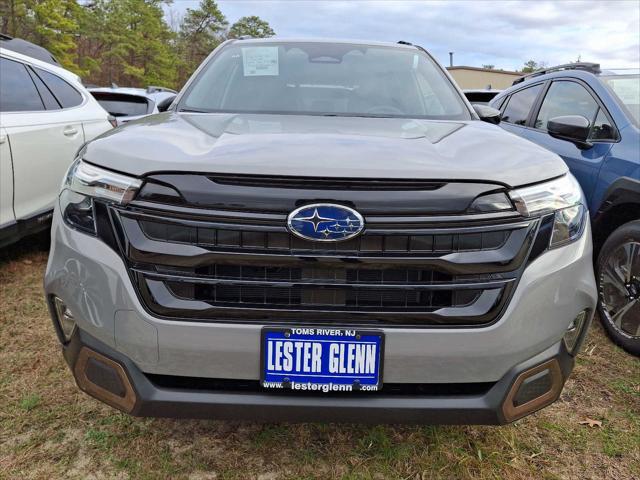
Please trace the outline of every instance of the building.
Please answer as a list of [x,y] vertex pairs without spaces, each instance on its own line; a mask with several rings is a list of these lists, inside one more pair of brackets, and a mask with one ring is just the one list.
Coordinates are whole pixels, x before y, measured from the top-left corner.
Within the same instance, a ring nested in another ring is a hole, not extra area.
[[446,67],[461,89],[488,89],[486,88],[501,90],[511,86],[514,80],[524,75],[522,72],[518,72],[480,68],[467,66],[451,66],[453,67]]

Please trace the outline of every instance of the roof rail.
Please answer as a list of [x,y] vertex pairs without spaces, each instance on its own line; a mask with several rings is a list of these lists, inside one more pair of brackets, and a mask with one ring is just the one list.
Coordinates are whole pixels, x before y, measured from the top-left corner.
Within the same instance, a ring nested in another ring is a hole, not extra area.
[[587,62],[577,62],[575,63],[563,64],[538,70],[523,76],[513,81],[512,85],[515,85],[528,79],[556,71],[569,70],[581,70],[596,74],[601,73],[600,64]]
[[167,92],[174,93],[178,93],[174,90],[169,88],[157,86],[148,86],[146,90],[146,93]]
[[402,40],[397,41],[397,44],[399,44],[412,46],[414,45],[410,42]]

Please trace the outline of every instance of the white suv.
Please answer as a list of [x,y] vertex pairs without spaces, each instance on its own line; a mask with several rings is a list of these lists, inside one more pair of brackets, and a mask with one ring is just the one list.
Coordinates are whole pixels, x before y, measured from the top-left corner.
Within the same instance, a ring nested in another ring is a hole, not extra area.
[[0,47],[0,247],[13,242],[29,233],[47,228],[55,200],[63,177],[79,148],[87,141],[112,128],[108,114],[81,84],[80,80],[75,74],[58,67]]

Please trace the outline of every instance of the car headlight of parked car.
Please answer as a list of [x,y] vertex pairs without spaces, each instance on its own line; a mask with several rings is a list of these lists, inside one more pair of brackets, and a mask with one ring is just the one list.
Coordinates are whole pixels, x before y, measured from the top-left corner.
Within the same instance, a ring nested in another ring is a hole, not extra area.
[[92,234],[96,234],[95,217],[95,200],[124,206],[132,200],[142,184],[141,180],[95,166],[77,159],[70,167],[64,180],[60,197],[60,208],[65,222],[73,227]]
[[574,241],[580,237],[584,229],[587,217],[587,211],[582,191],[577,181],[570,173],[564,176],[551,181],[514,190],[509,193],[519,213],[525,216],[537,216],[554,213],[555,217],[550,243],[550,248],[557,247]]

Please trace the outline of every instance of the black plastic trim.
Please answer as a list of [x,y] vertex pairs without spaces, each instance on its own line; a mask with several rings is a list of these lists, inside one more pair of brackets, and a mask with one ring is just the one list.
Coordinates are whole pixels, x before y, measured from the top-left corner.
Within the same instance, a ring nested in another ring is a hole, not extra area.
[[[485,182],[435,181],[423,182],[422,188],[416,188],[418,182],[380,179],[351,179],[337,178],[334,182],[328,179],[264,176],[262,183],[257,180],[260,176],[235,176],[233,184],[228,181],[216,182],[219,177],[215,174],[167,174],[147,175],[145,181],[172,187],[179,195],[172,204],[167,197],[167,204],[200,209],[212,209],[241,213],[243,219],[247,213],[265,213],[285,215],[302,205],[321,202],[329,202],[341,204],[354,208],[363,215],[382,215],[391,217],[429,215],[463,215],[476,198],[488,193],[507,192],[504,187]],[[138,195],[136,202],[154,203],[152,195],[146,195],[144,186]],[[369,183],[369,188],[363,187]]]
[[638,218],[640,218],[640,180],[629,177],[620,177],[610,184],[605,193],[601,204],[593,219],[594,229],[598,229],[601,224],[606,218],[608,211],[619,205],[628,204],[634,204],[638,205]]
[[50,228],[53,211],[52,209],[46,209],[27,218],[4,224],[0,230],[0,249],[18,241],[23,237],[41,232]]
[[[166,388],[151,380],[155,377],[146,375],[127,357],[112,349],[83,331],[76,330],[69,345],[63,348],[64,356],[72,371],[81,348],[85,346],[123,365],[137,395],[131,415],[145,417],[238,419],[265,422],[333,422],[348,423],[479,424],[507,424],[502,412],[502,403],[519,374],[551,359],[557,359],[564,379],[568,377],[574,365],[574,359],[567,352],[562,342],[558,342],[537,355],[514,367],[486,391],[471,386],[469,394],[403,394],[379,392],[351,393],[330,395],[314,394],[299,395],[294,393],[262,391],[254,392],[233,388],[233,382],[228,382],[226,387],[219,389],[199,388],[195,381],[193,388]],[[238,378],[240,384],[248,382]],[[453,384],[459,389],[461,384]]]

